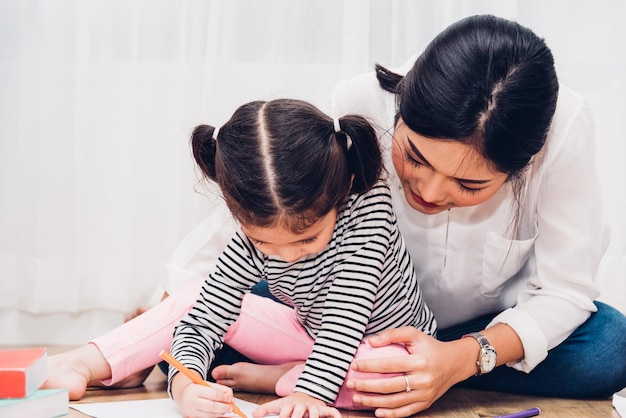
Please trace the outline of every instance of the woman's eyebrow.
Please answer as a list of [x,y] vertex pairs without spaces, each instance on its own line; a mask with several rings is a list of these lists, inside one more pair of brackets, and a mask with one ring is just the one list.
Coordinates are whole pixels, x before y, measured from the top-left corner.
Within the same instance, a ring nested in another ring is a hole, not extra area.
[[[428,162],[428,161],[421,153],[413,142],[407,137],[407,141],[411,149],[424,164],[432,168],[432,164]],[[484,180],[466,179],[454,177],[455,180],[462,183],[475,184],[480,185],[488,183],[492,181],[492,179]]]
[[421,153],[412,141],[407,137],[407,140],[412,151],[416,154],[418,158],[422,160],[422,162],[430,167],[432,167],[432,166],[428,161]]

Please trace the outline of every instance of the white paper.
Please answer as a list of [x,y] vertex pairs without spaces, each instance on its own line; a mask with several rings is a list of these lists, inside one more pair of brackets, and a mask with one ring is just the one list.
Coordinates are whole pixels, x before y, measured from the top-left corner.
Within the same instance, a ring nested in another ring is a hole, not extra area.
[[[162,418],[180,418],[181,416],[175,403],[169,398],[160,399],[125,401],[96,403],[70,404],[70,407],[86,415],[97,418],[134,418],[139,417]],[[249,418],[259,405],[235,398],[235,403]],[[238,416],[234,414],[229,414],[225,416]]]
[[613,395],[613,405],[616,410],[620,415],[621,417],[626,418],[626,389],[623,390]]

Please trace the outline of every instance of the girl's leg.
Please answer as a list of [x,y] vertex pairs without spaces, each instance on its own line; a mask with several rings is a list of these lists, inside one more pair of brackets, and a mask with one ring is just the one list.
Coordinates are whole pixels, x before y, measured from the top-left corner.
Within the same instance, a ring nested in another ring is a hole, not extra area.
[[[575,398],[606,398],[626,386],[626,317],[619,311],[601,302],[595,302],[598,310],[560,345],[550,350],[545,360],[529,373],[521,372],[509,367],[503,366],[497,368],[489,374],[469,378],[457,386],[468,388],[540,396]],[[438,338],[444,341],[457,339],[468,332],[482,330],[494,316],[487,316],[461,325],[438,331]]]
[[314,342],[306,333],[296,318],[294,309],[271,299],[253,294],[249,294],[244,297],[240,314],[236,322],[229,327],[224,339],[226,347],[241,356],[245,356],[249,359],[226,366],[223,361],[221,366],[211,368],[211,377],[221,384],[245,391],[263,393],[275,393],[276,382],[296,363],[303,363],[310,353]]
[[[346,389],[345,382],[349,379],[374,379],[386,377],[400,376],[403,374],[397,373],[389,373],[385,374],[379,373],[367,373],[349,370],[335,402],[334,406],[338,408],[350,410],[366,410],[374,408],[365,407],[359,404],[353,404],[352,397],[357,392]],[[400,356],[407,356],[408,352],[404,346],[399,344],[393,344],[388,346],[376,348],[371,347],[367,342],[362,342],[355,355],[355,359],[390,358],[394,358]],[[280,396],[287,396],[293,393],[295,387],[298,379],[304,368],[304,362],[296,365],[292,368],[279,379],[276,385],[276,394]]]
[[[162,348],[168,350],[171,344],[174,326],[190,309],[197,298],[202,281],[190,284],[147,311],[109,332],[74,350],[50,357],[48,361],[48,380],[44,386],[49,388],[64,387],[69,388],[70,399],[75,400],[82,398],[88,385],[115,385],[123,381],[129,385],[140,385],[148,374],[140,372],[153,366],[160,361],[159,353]],[[137,379],[123,380],[137,373]]]
[[256,363],[268,365],[277,365],[297,361],[304,361],[309,356],[314,342],[307,334],[297,318],[293,308],[276,302],[270,298],[248,293],[243,299],[240,315],[236,322],[230,326],[225,336],[224,340],[227,345]]
[[[251,362],[253,361],[242,354],[238,352],[227,344],[225,344],[222,349],[217,352],[215,360],[211,364],[209,372],[210,377],[213,369],[222,365],[231,365],[240,362]],[[260,296],[273,300],[282,304],[277,298],[270,293],[267,283],[263,280],[261,280],[251,289],[251,293]],[[166,375],[168,374],[168,369],[169,365],[165,361],[161,361],[158,365],[162,372]]]
[[[229,328],[224,341],[234,349],[256,362],[265,365],[282,365],[286,363],[298,362],[279,378],[275,386],[276,394],[280,396],[287,396],[293,393],[297,381],[304,367],[304,362],[311,352],[314,341],[307,334],[297,319],[293,308],[279,304],[267,298],[249,294],[244,298],[240,315],[237,321]],[[357,351],[355,358],[376,358],[395,357],[409,354],[403,345],[394,345],[378,348],[373,348],[366,343],[362,343]],[[353,392],[346,389],[344,383],[335,403],[336,407],[346,409],[362,409],[362,406],[355,406],[352,401]],[[377,378],[384,375],[358,372],[350,370],[346,378]],[[261,370],[272,372],[266,368],[248,367],[248,370]]]
[[197,281],[189,284],[165,299],[156,306],[109,332],[91,341],[100,351],[111,367],[111,376],[101,380],[104,385],[113,385],[130,375],[155,365],[161,361],[159,354],[161,350],[169,350],[171,346],[174,328],[183,316],[187,314],[197,299],[203,282]]

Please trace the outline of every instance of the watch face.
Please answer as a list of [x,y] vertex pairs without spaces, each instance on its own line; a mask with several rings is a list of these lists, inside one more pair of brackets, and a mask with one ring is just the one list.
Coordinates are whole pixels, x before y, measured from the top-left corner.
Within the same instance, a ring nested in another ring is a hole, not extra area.
[[491,350],[485,350],[482,355],[480,361],[482,373],[486,373],[491,371],[495,368],[496,364],[496,355],[495,351]]

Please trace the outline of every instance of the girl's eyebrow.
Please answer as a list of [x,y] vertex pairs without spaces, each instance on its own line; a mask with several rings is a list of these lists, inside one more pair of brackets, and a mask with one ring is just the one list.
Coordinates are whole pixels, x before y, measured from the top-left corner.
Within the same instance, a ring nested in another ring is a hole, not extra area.
[[[294,244],[295,243],[307,241],[317,237],[320,233],[316,233],[311,236],[304,238],[301,239],[284,245]],[[267,244],[268,242],[258,239],[255,238],[244,231],[244,234],[252,241],[260,243]],[[269,243],[270,245],[278,245],[274,243],[273,243]]]
[[[428,162],[428,161],[421,153],[413,142],[407,137],[407,141],[411,149],[424,164],[432,168],[432,164]],[[468,179],[458,178],[454,177],[455,180],[462,183],[475,184],[480,185],[488,183],[492,181],[492,179],[486,180],[480,180]]]

